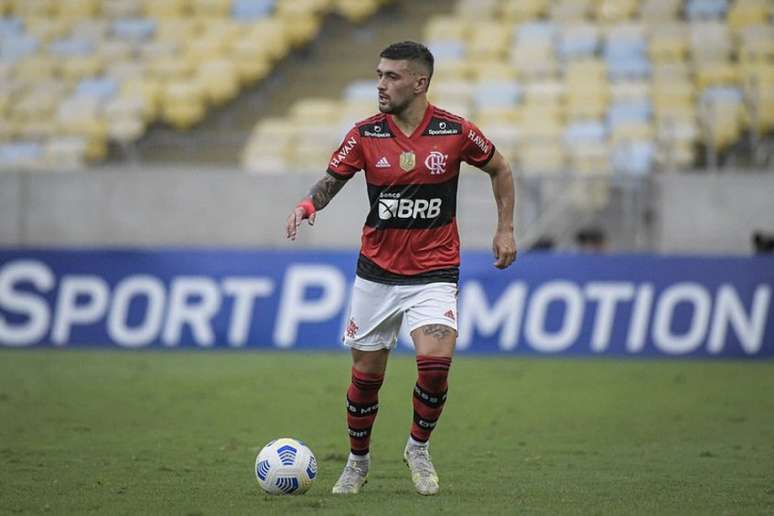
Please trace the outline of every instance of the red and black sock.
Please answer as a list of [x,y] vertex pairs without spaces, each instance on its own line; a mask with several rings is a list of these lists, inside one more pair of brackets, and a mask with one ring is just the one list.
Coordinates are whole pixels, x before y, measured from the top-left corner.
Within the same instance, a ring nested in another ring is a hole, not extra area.
[[422,355],[417,355],[418,378],[414,390],[413,398],[414,416],[410,435],[416,442],[427,442],[440,417],[447,395],[448,386],[447,381],[448,374],[451,363],[451,357],[442,357]]
[[378,393],[384,378],[384,374],[365,373],[359,371],[352,367],[352,380],[347,392],[347,419],[351,450],[354,455],[366,455],[369,451],[370,438],[372,427],[378,411]]

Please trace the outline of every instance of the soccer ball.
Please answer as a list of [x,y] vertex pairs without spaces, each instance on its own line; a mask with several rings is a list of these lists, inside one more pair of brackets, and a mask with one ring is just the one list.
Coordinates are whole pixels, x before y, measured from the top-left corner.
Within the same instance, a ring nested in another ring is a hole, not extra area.
[[258,483],[263,490],[270,494],[303,494],[310,488],[317,474],[317,461],[311,449],[304,442],[291,438],[280,438],[267,443],[259,453],[255,462],[255,472]]

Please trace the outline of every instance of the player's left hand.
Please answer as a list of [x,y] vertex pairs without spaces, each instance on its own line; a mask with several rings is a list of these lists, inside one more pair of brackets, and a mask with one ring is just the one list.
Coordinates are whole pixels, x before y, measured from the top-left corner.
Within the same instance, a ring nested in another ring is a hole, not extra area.
[[[291,240],[296,240],[297,233],[302,221],[305,217],[305,210],[298,205],[289,216],[287,222],[287,238]],[[316,219],[316,212],[310,215],[307,219],[310,226],[313,225]]]
[[512,231],[497,231],[493,240],[492,250],[496,259],[494,266],[500,269],[504,269],[510,266],[516,258],[517,253],[515,240]]

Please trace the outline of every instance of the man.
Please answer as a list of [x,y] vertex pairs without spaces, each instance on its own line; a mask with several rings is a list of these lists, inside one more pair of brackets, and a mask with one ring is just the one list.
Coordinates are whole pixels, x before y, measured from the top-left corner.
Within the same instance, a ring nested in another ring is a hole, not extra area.
[[459,270],[459,240],[455,216],[458,175],[461,160],[473,165],[490,174],[499,217],[493,243],[496,268],[505,269],[516,257],[513,223],[514,190],[510,166],[473,123],[428,104],[426,96],[433,71],[433,56],[425,46],[412,42],[394,43],[381,52],[377,69],[379,114],[355,124],[333,155],[325,175],[291,213],[287,222],[287,237],[294,241],[303,218],[313,225],[317,211],[322,210],[356,172],[364,169],[371,209],[364,225],[349,320],[344,337],[353,357],[352,380],[347,392],[347,417],[351,450],[346,466],[332,490],[336,494],[356,494],[365,483],[369,467],[369,441],[378,406],[378,392],[383,380],[389,351],[394,348],[404,316],[415,347],[418,375],[413,398],[414,417],[404,454],[417,492],[426,496],[439,492],[439,482],[429,454],[429,438],[438,421],[446,399],[448,373],[456,341],[456,299]]

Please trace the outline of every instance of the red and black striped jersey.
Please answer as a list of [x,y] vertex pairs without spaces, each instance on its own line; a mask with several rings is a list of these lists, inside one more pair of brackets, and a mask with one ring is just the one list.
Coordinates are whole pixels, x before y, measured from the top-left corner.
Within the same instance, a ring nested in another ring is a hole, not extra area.
[[361,170],[365,172],[370,208],[363,230],[357,274],[367,279],[384,283],[425,283],[437,281],[457,281],[459,270],[459,238],[456,220],[456,197],[460,165],[462,161],[478,167],[484,167],[494,154],[494,146],[474,124],[463,118],[429,105],[421,123],[409,137],[395,125],[391,115],[381,113],[359,122],[348,132],[339,148],[333,153],[328,168],[328,173],[338,178],[348,179]]

